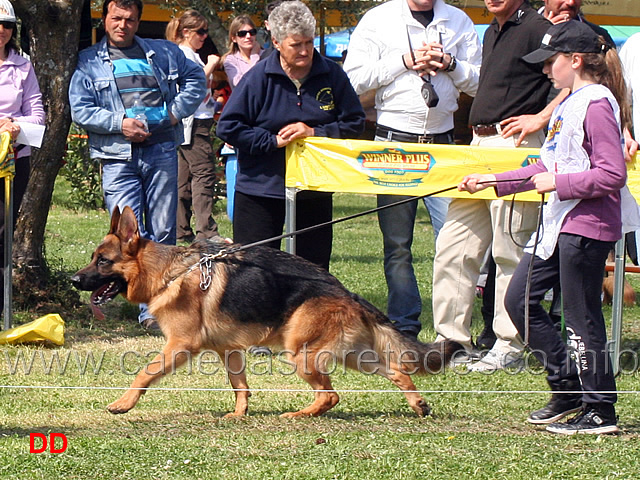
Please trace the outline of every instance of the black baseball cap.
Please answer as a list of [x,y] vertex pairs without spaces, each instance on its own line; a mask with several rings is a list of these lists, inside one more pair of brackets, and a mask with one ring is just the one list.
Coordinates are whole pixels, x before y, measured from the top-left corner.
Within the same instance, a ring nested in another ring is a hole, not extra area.
[[566,53],[600,53],[606,51],[606,46],[602,44],[598,35],[589,26],[582,22],[575,20],[569,20],[569,21],[553,25],[549,29],[542,39],[540,48],[524,56],[523,60],[529,63],[538,63],[543,62],[554,55],[559,52]]

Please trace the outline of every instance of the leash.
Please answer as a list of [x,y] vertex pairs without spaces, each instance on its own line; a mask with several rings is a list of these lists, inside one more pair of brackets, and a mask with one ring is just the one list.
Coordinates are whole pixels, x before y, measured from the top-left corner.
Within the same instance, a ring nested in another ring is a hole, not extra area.
[[[252,247],[261,245],[286,238],[296,236],[302,234],[349,220],[407,203],[447,192],[459,188],[456,186],[449,187],[430,193],[418,196],[414,196],[385,205],[333,220],[325,222],[287,233],[247,244],[242,245],[226,250],[226,254],[235,253]],[[478,182],[478,184],[492,183],[521,182],[518,186],[518,189],[532,178],[530,177],[512,180],[498,180],[491,182]],[[514,238],[510,227],[510,235],[513,242],[518,246],[524,248],[524,246],[519,244]],[[511,201],[513,206],[515,199],[515,194],[520,193],[516,190]],[[509,218],[510,226],[512,221],[512,207]],[[542,202],[544,199],[544,195],[542,195]],[[541,216],[538,217],[540,222]]]
[[[530,321],[529,315],[530,307],[530,296],[531,282],[533,270],[533,264],[535,259],[537,247],[539,243],[540,237],[543,231],[542,219],[544,203],[544,194],[541,194],[541,198],[538,211],[537,226],[534,240],[532,253],[530,257],[528,265],[525,292],[525,305],[524,309],[525,331],[524,339],[523,340],[524,344],[523,349],[529,349]],[[511,233],[511,219],[512,209],[510,215],[510,235]]]
[[457,189],[457,185],[452,187],[448,187],[434,192],[418,196],[414,196],[388,204],[354,214],[318,224],[266,239],[238,246],[228,250],[228,253],[233,253],[257,246],[269,243],[278,240],[299,235],[335,224],[350,220],[386,209],[400,205]]
[[[262,245],[288,237],[292,237],[349,220],[370,214],[381,210],[446,192],[457,189],[457,185],[423,195],[412,197],[354,214],[318,224],[258,241],[233,247],[229,249],[223,249],[219,252],[215,254],[202,254],[200,260],[196,263],[188,268],[182,275],[189,273],[197,267],[200,267],[200,288],[204,291],[209,287],[212,281],[212,261],[253,247]],[[177,276],[169,281],[165,288],[166,288],[180,276]]]
[[[530,296],[531,282],[536,251],[543,231],[542,219],[544,203],[544,194],[541,194],[541,198],[538,211],[535,236],[534,240],[532,253],[528,265],[526,283],[525,287],[524,326],[525,332],[523,340],[525,349],[529,348],[529,338],[530,320],[529,316],[530,306]],[[515,199],[515,193],[511,200],[511,206],[509,214],[509,235],[514,244],[524,249],[527,246],[519,243],[513,236],[512,225],[513,214]],[[516,193],[525,183],[531,179],[531,176],[522,180],[516,189]]]
[[[306,233],[335,224],[350,220],[374,213],[382,210],[447,192],[453,190],[457,189],[457,185],[453,186],[418,196],[414,196],[388,204],[329,221],[307,227],[262,240],[237,246],[226,250],[222,250],[216,254],[205,254],[203,257],[214,259],[224,257],[234,253],[282,239],[295,236]],[[525,183],[530,180],[531,176],[526,178],[510,180],[496,180],[495,183],[511,182],[520,181],[518,188]],[[516,245],[521,246],[513,237],[510,230],[511,237]],[[194,268],[202,262],[202,260],[190,268],[190,270]],[[515,193],[512,199],[512,206],[515,199]],[[478,182],[478,184],[490,183],[488,182]],[[510,215],[509,219],[511,225],[512,216]]]

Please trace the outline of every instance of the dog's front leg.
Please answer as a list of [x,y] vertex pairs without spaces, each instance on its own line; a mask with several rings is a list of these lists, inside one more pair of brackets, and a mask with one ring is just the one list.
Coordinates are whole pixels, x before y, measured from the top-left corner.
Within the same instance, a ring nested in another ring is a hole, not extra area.
[[172,372],[187,361],[191,355],[190,349],[181,343],[168,343],[164,348],[162,352],[155,357],[136,377],[129,390],[120,398],[106,407],[111,413],[116,414],[126,413],[133,408],[149,386],[163,376],[168,372]]
[[225,352],[221,358],[225,358],[225,365],[229,379],[234,390],[236,400],[235,411],[225,415],[225,418],[244,416],[248,410],[248,400],[251,395],[248,389],[248,385],[246,381],[246,364],[244,352],[233,350]]

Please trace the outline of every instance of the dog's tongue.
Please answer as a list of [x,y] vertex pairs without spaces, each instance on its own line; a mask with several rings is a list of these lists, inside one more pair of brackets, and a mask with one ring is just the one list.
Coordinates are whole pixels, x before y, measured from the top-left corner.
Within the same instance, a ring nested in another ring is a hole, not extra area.
[[105,319],[104,313],[102,312],[100,308],[93,304],[91,304],[91,309],[93,314],[95,318],[101,321]]
[[104,320],[105,318],[104,314],[98,306],[94,304],[94,301],[97,296],[101,294],[100,289],[99,289],[91,293],[90,304],[92,312],[95,318],[99,320]]

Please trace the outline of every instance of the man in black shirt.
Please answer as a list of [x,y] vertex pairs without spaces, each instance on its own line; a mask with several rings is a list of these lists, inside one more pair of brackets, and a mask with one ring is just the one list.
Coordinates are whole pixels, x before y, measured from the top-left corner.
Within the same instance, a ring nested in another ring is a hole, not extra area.
[[588,21],[584,17],[581,11],[582,0],[544,0],[544,6],[537,11],[554,24],[560,23],[572,19],[578,20],[586,24],[596,33],[604,38],[611,48],[616,48],[615,43],[606,29]]
[[[452,199],[446,220],[438,238],[434,263],[433,294],[434,326],[440,338],[470,338],[469,330],[476,284],[485,253],[490,247],[496,264],[495,311],[493,325],[497,338],[496,343],[484,358],[468,367],[472,371],[488,371],[519,365],[523,344],[504,307],[504,293],[522,254],[522,249],[514,244],[509,235],[510,230],[520,245],[526,243],[536,226],[537,204],[529,202],[515,202],[512,221],[508,226],[510,202],[499,200]],[[547,110],[549,119],[554,106],[546,106],[551,83],[542,70],[543,64],[531,65],[522,60],[523,56],[538,48],[551,23],[538,14],[528,3],[522,0],[485,0],[486,8],[496,16],[484,35],[483,54],[478,90],[470,112],[470,122],[473,126],[473,145],[512,147],[540,147],[545,139],[542,126],[532,132],[506,136],[501,122],[514,118],[528,118]]]

